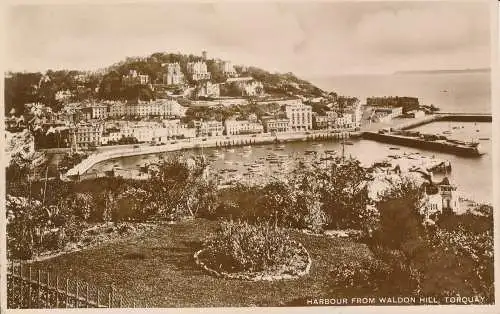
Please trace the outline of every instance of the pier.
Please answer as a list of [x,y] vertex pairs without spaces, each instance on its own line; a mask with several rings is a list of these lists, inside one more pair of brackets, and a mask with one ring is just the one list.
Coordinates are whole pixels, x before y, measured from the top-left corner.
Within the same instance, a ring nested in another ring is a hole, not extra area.
[[443,121],[466,122],[492,122],[492,114],[484,113],[455,113],[441,112],[435,114],[426,116],[422,118],[416,119],[402,123],[393,127],[395,129],[406,130],[437,121]]
[[482,155],[477,146],[461,145],[462,144],[451,143],[444,140],[434,140],[436,141],[422,139],[418,137],[414,137],[391,134],[384,134],[373,132],[362,132],[362,138],[363,138],[380,142],[428,150],[454,154],[456,155],[468,157],[478,157]]

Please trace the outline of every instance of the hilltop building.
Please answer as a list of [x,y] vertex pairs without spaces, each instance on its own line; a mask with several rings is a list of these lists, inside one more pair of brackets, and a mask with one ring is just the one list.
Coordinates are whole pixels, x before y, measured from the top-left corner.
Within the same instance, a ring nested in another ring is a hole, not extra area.
[[228,78],[225,83],[228,86],[236,86],[238,89],[241,96],[258,96],[264,94],[264,88],[262,82],[258,81],[251,77],[239,77],[237,78]]
[[212,83],[209,81],[203,81],[196,89],[196,96],[199,97],[207,97],[218,98],[220,95],[220,86],[221,85]]
[[123,78],[123,84],[127,86],[140,85],[145,85],[149,83],[149,76],[138,73],[136,70],[130,70],[128,75],[124,75]]
[[199,62],[188,62],[187,67],[187,71],[189,75],[191,75],[192,80],[196,81],[203,80],[210,80],[211,76],[211,74],[207,71],[207,67],[206,63],[202,61],[197,61]]
[[230,61],[218,61],[217,64],[219,71],[220,71],[224,74],[223,75],[229,78],[236,77],[237,75],[237,73],[232,64]]
[[183,73],[182,73],[180,64],[178,62],[174,63],[170,63],[166,64],[166,72],[163,76],[163,84],[170,85],[179,85],[183,83]]

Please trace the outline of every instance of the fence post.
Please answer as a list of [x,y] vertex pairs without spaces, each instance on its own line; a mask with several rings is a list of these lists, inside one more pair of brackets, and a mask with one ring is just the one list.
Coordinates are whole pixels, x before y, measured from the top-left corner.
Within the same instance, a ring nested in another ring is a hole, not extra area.
[[65,307],[68,308],[69,302],[69,280],[67,277],[66,282],[66,287],[65,291],[66,297]]
[[121,309],[122,305],[122,296],[120,296],[119,306]]
[[88,283],[86,283],[86,306],[84,307],[88,308],[89,306],[89,290]]
[[109,308],[112,308],[113,307],[113,303],[114,291],[113,292],[114,288],[112,284],[110,286],[109,298],[108,302],[109,300]]
[[59,276],[56,276],[56,308],[59,308]]
[[18,283],[18,287],[20,299],[20,308],[23,308],[24,304],[24,299],[25,297],[23,289],[24,286],[22,268],[22,262],[20,262],[19,265],[19,272]]
[[37,275],[38,273],[37,280],[37,303],[36,307],[39,308],[40,306],[40,300],[41,296],[40,292],[41,292],[40,288],[41,280],[41,273],[40,269],[37,269]]
[[97,305],[97,308],[100,308],[100,299],[99,301],[100,293],[99,288],[97,288],[97,303],[96,301]]
[[47,307],[49,308],[51,307],[50,304],[50,272],[47,272],[47,277],[46,294],[46,309]]
[[15,261],[11,260],[10,267],[10,276],[11,280],[10,281],[11,285],[12,293],[11,301],[13,302],[13,306],[17,306],[15,304],[15,294],[16,296],[15,289],[15,275],[14,266],[14,262]]
[[29,310],[31,308],[32,290],[32,284],[31,280],[32,274],[32,269],[31,265],[29,265],[28,272],[28,298],[27,303],[28,301],[28,306]]
[[78,287],[79,289],[78,284],[78,280],[75,280],[76,290],[76,306],[74,307],[79,308],[79,297],[78,293],[79,291]]

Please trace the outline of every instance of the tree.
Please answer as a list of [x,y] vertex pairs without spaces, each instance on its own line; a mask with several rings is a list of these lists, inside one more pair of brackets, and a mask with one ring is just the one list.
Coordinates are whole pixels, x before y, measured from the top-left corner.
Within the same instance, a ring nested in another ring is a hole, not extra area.
[[329,227],[338,228],[361,228],[365,222],[366,214],[371,212],[366,210],[369,203],[366,181],[367,173],[358,160],[351,158],[343,160],[338,156],[329,168],[324,170],[315,168],[311,174],[317,176],[319,184],[322,188],[320,193],[323,205],[323,209],[327,215],[328,223]]

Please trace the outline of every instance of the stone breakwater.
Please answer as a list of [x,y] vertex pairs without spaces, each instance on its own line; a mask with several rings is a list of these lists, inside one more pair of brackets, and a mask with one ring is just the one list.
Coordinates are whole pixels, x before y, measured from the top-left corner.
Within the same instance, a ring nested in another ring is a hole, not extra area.
[[295,274],[278,274],[274,275],[265,273],[237,273],[219,272],[207,266],[200,258],[200,254],[206,250],[204,249],[200,250],[195,253],[194,256],[195,263],[199,266],[206,272],[211,275],[221,278],[231,279],[235,279],[251,281],[272,281],[288,279],[295,279],[308,274],[310,270],[312,264],[312,260],[309,253],[303,245],[299,242],[292,240],[292,242],[300,248],[307,258],[307,262],[304,268],[295,270]]

